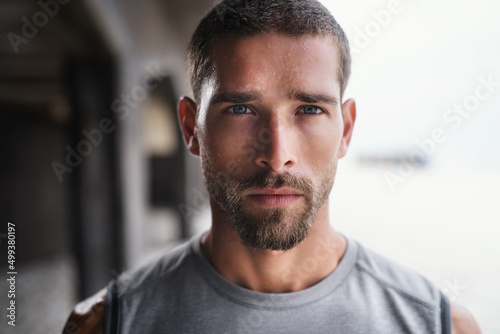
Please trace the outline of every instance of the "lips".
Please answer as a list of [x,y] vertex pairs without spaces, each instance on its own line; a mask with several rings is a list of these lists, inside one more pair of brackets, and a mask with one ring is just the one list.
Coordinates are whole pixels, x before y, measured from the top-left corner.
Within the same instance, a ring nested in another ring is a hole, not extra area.
[[290,188],[281,188],[277,189],[265,188],[263,189],[257,190],[249,194],[248,195],[249,199],[257,203],[267,207],[285,207],[298,200],[302,198],[303,194],[297,191]]
[[295,196],[299,195],[302,196],[302,193],[290,188],[280,188],[276,189],[266,188],[262,188],[264,189],[257,190],[249,194],[249,196],[273,196],[271,195],[280,196]]

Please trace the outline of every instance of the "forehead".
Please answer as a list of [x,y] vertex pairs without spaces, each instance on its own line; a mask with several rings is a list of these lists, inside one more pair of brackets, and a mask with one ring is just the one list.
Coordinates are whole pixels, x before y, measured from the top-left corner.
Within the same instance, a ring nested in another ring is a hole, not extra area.
[[337,45],[332,37],[306,35],[299,37],[270,33],[236,40],[232,39],[219,40],[215,43],[212,54],[212,61],[214,70],[211,82],[215,85],[215,91],[245,91],[249,90],[273,93],[275,95],[281,93],[285,95],[291,90],[330,94],[337,97],[340,93],[340,85],[338,80],[339,66],[339,55]]

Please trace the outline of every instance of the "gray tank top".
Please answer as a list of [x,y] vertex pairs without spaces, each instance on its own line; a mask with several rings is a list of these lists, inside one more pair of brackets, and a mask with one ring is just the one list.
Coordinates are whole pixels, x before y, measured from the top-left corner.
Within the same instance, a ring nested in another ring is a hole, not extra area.
[[347,238],[347,249],[337,268],[322,281],[302,291],[289,293],[262,293],[243,288],[228,281],[213,268],[201,250],[201,234],[187,242],[168,251],[157,260],[134,271],[125,273],[108,285],[106,333],[134,334],[187,333],[221,334],[248,333],[374,333],[451,333],[449,301],[438,289],[422,276],[375,253],[366,249],[355,241]]

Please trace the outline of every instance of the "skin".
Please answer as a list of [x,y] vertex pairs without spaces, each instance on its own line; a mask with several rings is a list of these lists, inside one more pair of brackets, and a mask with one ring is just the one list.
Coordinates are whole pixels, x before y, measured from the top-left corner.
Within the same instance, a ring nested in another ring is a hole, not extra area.
[[[213,77],[205,82],[198,105],[187,97],[181,98],[178,108],[179,121],[188,149],[193,155],[201,157],[204,173],[224,173],[225,177],[241,180],[264,172],[277,177],[287,173],[298,179],[306,180],[317,188],[323,187],[326,181],[331,189],[338,159],[344,157],[349,145],[356,117],[356,106],[354,100],[348,99],[342,105],[337,73],[339,60],[335,44],[331,39],[317,36],[292,37],[274,34],[266,34],[237,41],[218,42],[213,55],[215,69]],[[295,247],[289,250],[255,249],[244,244],[235,229],[234,223],[221,203],[211,198],[212,226],[202,241],[202,249],[214,268],[229,281],[254,291],[275,293],[301,291],[319,282],[335,270],[346,249],[346,240],[330,226],[327,200],[321,203],[312,218],[307,237]],[[102,333],[104,312],[104,291],[76,306],[66,325],[69,333],[78,328],[80,333]],[[477,323],[465,308],[452,303],[452,334],[481,333]],[[263,206],[248,198],[252,189],[236,193],[248,214],[256,217],[277,208]],[[280,220],[273,223],[289,226],[291,218],[304,212],[304,198],[285,206]],[[303,113],[307,106],[319,107],[320,113],[313,115]],[[230,113],[242,109],[238,105],[248,106],[248,113],[238,116]],[[325,180],[325,170],[330,177]],[[239,93],[231,96],[226,93]]]
[[[355,102],[349,99],[340,106],[340,86],[337,80],[338,57],[335,45],[330,39],[318,36],[306,36],[298,38],[268,34],[229,43],[220,43],[214,47],[214,57],[215,75],[204,85],[198,110],[194,102],[186,98],[181,100],[179,106],[179,117],[189,150],[194,155],[211,160],[210,163],[216,171],[227,171],[228,163],[237,166],[235,178],[240,179],[265,171],[277,176],[287,172],[299,178],[309,179],[317,188],[322,184],[324,171],[334,171],[338,159],[345,155],[350,141],[356,115]],[[302,290],[320,281],[335,269],[346,248],[346,241],[330,226],[328,210],[328,200],[324,201],[313,218],[309,233],[306,239],[290,251],[257,250],[245,246],[235,232],[233,223],[221,206],[211,198],[212,228],[202,242],[203,249],[210,262],[224,277],[236,284],[259,292],[289,292]],[[265,141],[250,159],[243,148],[252,144],[244,141],[258,138],[263,131],[271,134],[271,140]],[[314,258],[317,264],[316,268],[305,275],[294,275],[307,258]],[[257,215],[261,214],[266,208],[244,197],[243,202],[249,211]],[[301,199],[288,206],[283,225],[287,218],[302,212]],[[325,244],[331,245],[329,256],[315,256],[319,239]],[[250,109],[246,115],[234,115],[234,105],[245,105]],[[305,114],[303,108],[309,106],[318,107],[318,114]],[[211,103],[230,93],[240,95],[239,99],[225,98],[216,103]],[[322,101],[311,103],[311,96],[322,97]]]

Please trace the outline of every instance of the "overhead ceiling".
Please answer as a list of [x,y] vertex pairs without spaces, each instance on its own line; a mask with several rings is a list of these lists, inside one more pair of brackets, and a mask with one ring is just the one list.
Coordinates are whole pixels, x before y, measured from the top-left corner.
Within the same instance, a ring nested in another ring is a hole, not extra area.
[[80,1],[71,1],[65,5],[51,6],[44,9],[34,1],[22,0],[2,0],[0,4],[0,57],[0,112],[25,112],[43,114],[49,114],[57,120],[63,120],[69,112],[66,101],[65,83],[66,65],[69,59],[84,58],[96,58],[109,57],[110,53],[85,5]]
[[140,56],[161,57],[171,50],[174,44],[178,53],[184,53],[191,35],[200,19],[214,3],[210,0],[151,0],[143,1],[117,0],[91,0],[81,1],[59,0],[40,2],[53,4],[45,8],[35,1],[25,0],[1,0],[0,5],[0,53],[0,112],[8,111],[50,113],[57,118],[64,118],[64,114],[68,112],[65,101],[65,78],[68,59],[118,57],[124,53],[135,53]]

